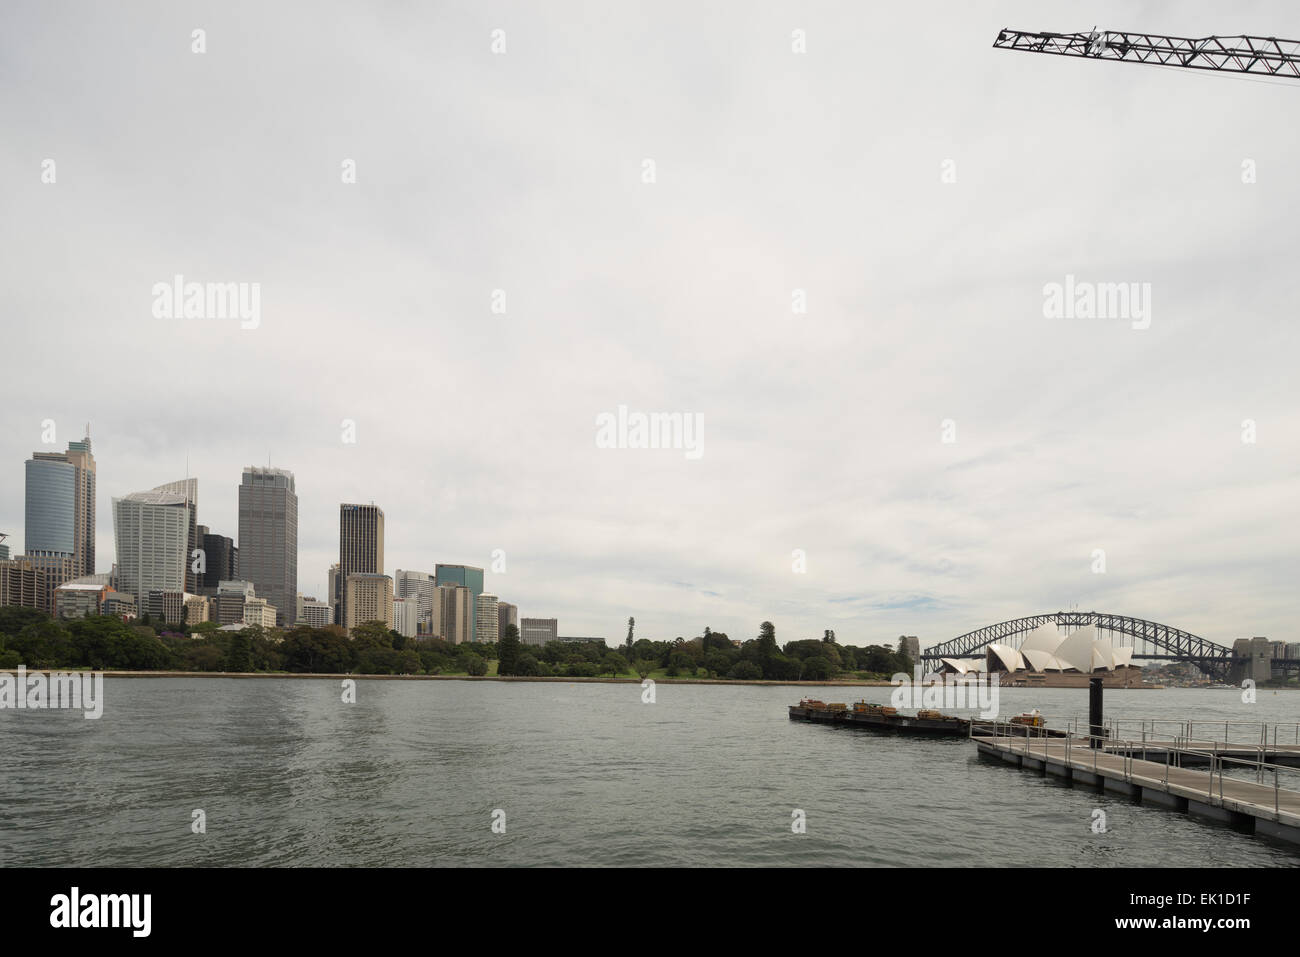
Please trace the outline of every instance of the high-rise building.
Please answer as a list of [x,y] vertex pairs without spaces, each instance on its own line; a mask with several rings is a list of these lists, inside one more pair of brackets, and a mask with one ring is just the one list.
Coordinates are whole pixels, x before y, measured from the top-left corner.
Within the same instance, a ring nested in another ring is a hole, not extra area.
[[912,660],[914,664],[919,662],[920,654],[919,638],[916,636],[900,636],[898,640],[898,652],[906,655]]
[[0,561],[5,561],[10,559],[10,550],[9,545],[4,542],[9,537],[7,533],[0,533]]
[[134,597],[138,608],[145,608],[151,591],[186,592],[187,573],[191,570],[187,547],[196,528],[193,518],[193,500],[184,492],[152,490],[112,499],[117,557],[117,590]]
[[348,628],[347,595],[347,580],[354,574],[382,575],[384,566],[384,513],[376,505],[340,504],[340,561],[334,584],[339,592],[335,597],[337,622]]
[[470,589],[460,585],[439,583],[433,609],[432,632],[434,636],[454,644],[459,644],[472,640],[473,634],[470,629],[472,620],[471,613],[474,606],[474,597]]
[[476,624],[475,641],[489,643],[498,641],[498,597],[484,592],[476,597]]
[[278,624],[292,626],[296,611],[298,544],[298,503],[293,472],[284,469],[254,466],[243,469],[239,495],[239,519],[238,524],[240,577],[254,583],[260,595],[277,608]]
[[520,622],[520,635],[522,644],[537,645],[542,645],[558,639],[558,630],[557,619],[522,618]]
[[349,634],[360,624],[373,621],[383,621],[390,630],[394,627],[393,592],[392,579],[384,574],[355,573],[348,575],[345,583],[346,627]]
[[477,632],[477,598],[484,592],[484,569],[471,566],[444,564],[438,563],[435,568],[438,585],[451,584],[465,587],[471,590],[470,609],[470,617],[466,640],[473,640]]
[[153,491],[171,493],[184,496],[190,508],[190,523],[187,535],[185,550],[185,592],[195,593],[199,586],[200,578],[195,566],[195,553],[202,543],[198,533],[197,514],[197,478],[187,478],[157,486]]
[[429,573],[398,569],[394,577],[395,598],[410,598],[415,600],[418,606],[417,625],[419,633],[431,634],[432,614],[437,584],[435,576]]
[[418,634],[420,610],[419,599],[415,597],[404,598],[398,597],[393,599],[393,630],[408,638],[414,638]]
[[208,526],[198,525],[199,547],[203,548],[205,571],[199,576],[198,593],[215,597],[220,582],[240,579],[238,549],[233,538],[212,533]]
[[70,442],[66,452],[36,452],[26,464],[26,503],[24,544],[27,554],[51,555],[64,552],[72,557],[76,578],[95,574],[95,506],[96,468],[88,434],[83,440]]
[[497,608],[498,610],[498,637],[504,636],[508,626],[513,625],[517,628],[519,624],[518,613],[518,609],[516,605],[498,600]]

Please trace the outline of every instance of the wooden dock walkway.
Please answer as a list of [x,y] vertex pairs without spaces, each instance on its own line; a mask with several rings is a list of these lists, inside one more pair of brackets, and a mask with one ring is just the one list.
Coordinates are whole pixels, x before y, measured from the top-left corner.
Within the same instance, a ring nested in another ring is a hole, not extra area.
[[1076,784],[1098,787],[1157,805],[1300,845],[1300,792],[1277,786],[1277,771],[1269,768],[1273,781],[1263,784],[1222,774],[1222,767],[1252,768],[1258,749],[1249,749],[1246,761],[1232,762],[1231,748],[1221,756],[1206,755],[1210,770],[1195,770],[1175,763],[1188,755],[1187,745],[1180,743],[1181,751],[1168,741],[1159,761],[1151,760],[1151,745],[1148,741],[1148,761],[1112,741],[1107,749],[1093,749],[1078,738],[992,736],[972,738],[980,753],[1026,769],[1054,775]]

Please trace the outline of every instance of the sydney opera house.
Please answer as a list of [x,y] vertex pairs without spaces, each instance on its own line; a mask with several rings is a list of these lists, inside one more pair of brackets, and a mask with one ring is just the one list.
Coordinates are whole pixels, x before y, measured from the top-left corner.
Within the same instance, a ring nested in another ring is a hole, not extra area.
[[1099,637],[1093,625],[1087,625],[1063,636],[1054,623],[1040,626],[1026,635],[1018,648],[1007,644],[994,643],[987,646],[984,659],[942,658],[942,672],[960,674],[999,673],[1001,684],[1019,684],[1070,685],[1081,684],[1095,674],[1104,675],[1107,685],[1131,686],[1141,684],[1141,669],[1132,662],[1133,648],[1129,646],[1114,646],[1108,638]]

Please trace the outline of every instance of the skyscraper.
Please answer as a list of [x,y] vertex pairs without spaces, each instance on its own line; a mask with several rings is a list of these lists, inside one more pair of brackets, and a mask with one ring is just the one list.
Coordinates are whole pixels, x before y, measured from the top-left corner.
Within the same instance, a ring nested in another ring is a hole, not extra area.
[[335,582],[339,593],[335,598],[338,623],[348,627],[349,620],[347,607],[348,577],[355,574],[382,575],[384,567],[384,513],[376,505],[340,504],[339,569]]
[[498,600],[497,608],[498,610],[498,638],[504,635],[508,626],[514,625],[517,630],[519,622],[517,605]]
[[243,470],[239,494],[239,577],[254,584],[260,597],[266,598],[277,609],[277,624],[291,626],[296,618],[298,539],[298,503],[293,472],[277,468],[247,467]]
[[138,607],[144,609],[152,590],[184,593],[190,565],[187,548],[193,526],[193,505],[185,492],[152,490],[112,499],[116,548],[118,590],[135,597]]
[[232,538],[212,533],[207,526],[198,525],[198,541],[204,552],[205,571],[197,583],[199,592],[214,597],[221,581],[240,579],[238,550]]
[[498,598],[494,595],[484,593],[476,597],[476,630],[474,640],[477,642],[490,643],[498,641]]
[[477,633],[477,598],[484,592],[484,576],[483,569],[471,566],[442,564],[436,564],[436,576],[438,585],[451,584],[467,587],[471,592],[468,627],[466,640],[473,641]]
[[396,598],[403,599],[409,598],[415,600],[418,606],[417,621],[419,632],[429,633],[431,629],[433,604],[436,594],[436,579],[434,575],[423,572],[399,569],[395,572],[394,585]]
[[439,583],[433,607],[432,629],[434,636],[453,644],[459,644],[473,640],[474,635],[470,628],[471,617],[474,606],[474,598],[470,589],[460,585],[448,583]]
[[199,586],[199,575],[194,566],[195,552],[202,544],[198,534],[197,513],[197,478],[187,478],[156,486],[152,491],[171,493],[183,496],[190,508],[189,527],[186,540],[185,581],[184,588],[185,592],[196,592]]
[[70,442],[66,453],[36,452],[26,464],[26,485],[25,550],[27,554],[51,557],[66,554],[72,558],[75,577],[95,574],[95,499],[96,473],[89,435],[82,440]]

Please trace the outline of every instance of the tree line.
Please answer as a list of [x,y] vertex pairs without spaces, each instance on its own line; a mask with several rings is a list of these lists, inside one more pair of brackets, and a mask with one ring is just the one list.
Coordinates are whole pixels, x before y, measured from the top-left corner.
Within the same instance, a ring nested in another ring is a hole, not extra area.
[[799,639],[778,647],[772,622],[762,622],[758,635],[737,645],[725,634],[706,629],[696,638],[670,641],[634,639],[630,621],[627,642],[613,650],[602,642],[549,642],[542,646],[522,645],[517,627],[510,624],[498,642],[452,644],[437,638],[407,638],[378,621],[359,625],[350,637],[338,626],[316,628],[302,624],[285,630],[250,626],[237,631],[223,631],[213,622],[200,623],[180,633],[145,617],[128,623],[109,616],[59,620],[33,608],[0,607],[0,668],[130,670],[421,675],[458,674],[486,676],[494,660],[500,676],[595,678],[600,676],[687,677],[785,681],[888,677],[897,672],[911,673],[913,661],[886,645],[842,646],[828,630],[821,639]]

